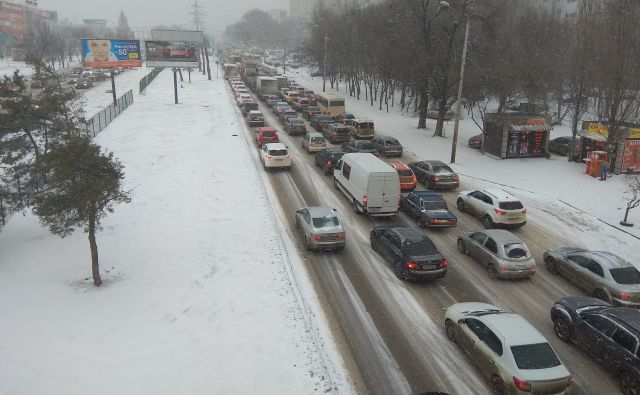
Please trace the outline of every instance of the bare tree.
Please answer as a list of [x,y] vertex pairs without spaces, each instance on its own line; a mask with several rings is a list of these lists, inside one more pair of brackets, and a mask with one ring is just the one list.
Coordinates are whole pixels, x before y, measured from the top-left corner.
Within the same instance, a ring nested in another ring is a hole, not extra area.
[[624,219],[620,223],[621,225],[626,226],[633,226],[633,223],[628,222],[628,215],[631,209],[635,208],[640,206],[640,178],[637,174],[629,179],[628,183],[628,187],[626,191],[625,190],[627,208],[626,206]]
[[121,10],[119,14],[117,23],[114,34],[114,38],[125,39],[133,37],[133,33],[128,24],[128,19],[123,10]]

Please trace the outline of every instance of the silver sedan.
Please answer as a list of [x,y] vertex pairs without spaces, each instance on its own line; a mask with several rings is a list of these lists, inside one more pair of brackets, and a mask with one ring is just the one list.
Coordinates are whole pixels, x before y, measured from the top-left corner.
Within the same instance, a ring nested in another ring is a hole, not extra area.
[[305,207],[296,211],[296,227],[303,238],[306,248],[312,250],[342,250],[345,245],[345,232],[338,218],[334,209],[323,207]]
[[525,243],[510,232],[505,230],[494,229],[474,232],[465,232],[460,234],[457,242],[458,250],[471,256],[479,262],[487,267],[488,274],[491,279],[508,278],[531,278],[536,272],[536,266],[535,261]]

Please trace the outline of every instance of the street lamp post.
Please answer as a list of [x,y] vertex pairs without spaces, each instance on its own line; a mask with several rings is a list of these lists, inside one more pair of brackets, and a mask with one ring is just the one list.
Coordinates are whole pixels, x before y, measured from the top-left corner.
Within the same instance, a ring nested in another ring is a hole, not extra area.
[[461,111],[463,84],[467,50],[470,20],[468,15],[466,15],[465,40],[464,41],[463,50],[461,62],[461,67],[459,79],[458,95],[457,99],[456,108],[453,139],[452,144],[451,154],[451,158],[450,162],[455,163],[457,143],[458,133]]
[[328,36],[325,32],[324,49],[324,54],[323,73],[323,92],[327,91],[326,90],[326,80],[327,60],[327,46]]

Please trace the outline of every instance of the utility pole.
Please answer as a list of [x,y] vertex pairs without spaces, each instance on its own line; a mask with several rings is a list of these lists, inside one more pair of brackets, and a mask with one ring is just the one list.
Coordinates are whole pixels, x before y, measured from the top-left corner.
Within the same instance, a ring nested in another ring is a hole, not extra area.
[[327,91],[326,90],[326,80],[327,60],[327,46],[328,36],[325,32],[324,49],[324,54],[323,73],[323,92]]
[[[194,0],[191,6],[192,10],[190,13],[192,16],[192,21],[193,29],[197,31],[204,30],[204,18],[206,15],[203,11],[203,7],[198,4],[198,0]],[[199,71],[201,71],[203,75],[206,73],[205,60],[205,53],[204,48],[199,48],[198,53],[198,57]]]
[[464,74],[468,41],[470,20],[469,15],[466,15],[466,21],[465,36],[461,61],[461,67],[459,81],[458,94],[456,106],[454,129],[453,142],[452,140],[451,158],[450,162],[455,164],[456,154],[458,133],[461,110],[461,105],[463,88]]

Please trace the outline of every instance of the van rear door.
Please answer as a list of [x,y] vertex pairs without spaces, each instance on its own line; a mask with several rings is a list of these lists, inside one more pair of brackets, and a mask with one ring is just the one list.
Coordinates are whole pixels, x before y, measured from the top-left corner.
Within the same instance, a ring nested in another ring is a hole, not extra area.
[[384,173],[384,195],[382,211],[385,212],[392,212],[394,213],[398,211],[399,198],[400,192],[400,184],[398,172],[394,172]]

